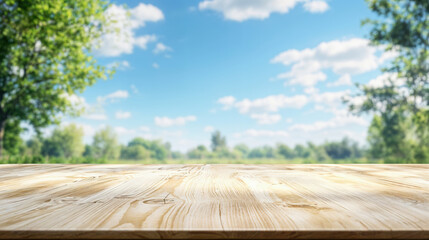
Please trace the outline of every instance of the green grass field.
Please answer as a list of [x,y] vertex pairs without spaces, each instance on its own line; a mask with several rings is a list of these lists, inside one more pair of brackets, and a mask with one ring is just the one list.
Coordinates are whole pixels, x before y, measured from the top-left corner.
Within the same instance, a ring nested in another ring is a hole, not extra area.
[[349,163],[362,164],[370,163],[372,164],[383,163],[383,160],[369,160],[365,158],[357,159],[352,159],[332,160],[321,162],[315,160],[309,159],[238,159],[216,158],[211,159],[167,159],[163,161],[149,159],[145,160],[107,160],[106,163],[109,164],[318,164],[345,164]]
[[396,160],[382,159],[354,158],[336,160],[332,159],[323,161],[319,161],[309,158],[305,159],[299,158],[292,159],[276,158],[255,158],[249,159],[215,158],[193,159],[167,159],[163,160],[151,159],[138,160],[110,159],[101,159],[80,157],[76,158],[66,158],[54,157],[50,158],[46,157],[30,157],[22,156],[20,157],[12,157],[0,158],[0,164],[395,164],[418,163],[429,163],[429,161],[419,162],[409,162]]

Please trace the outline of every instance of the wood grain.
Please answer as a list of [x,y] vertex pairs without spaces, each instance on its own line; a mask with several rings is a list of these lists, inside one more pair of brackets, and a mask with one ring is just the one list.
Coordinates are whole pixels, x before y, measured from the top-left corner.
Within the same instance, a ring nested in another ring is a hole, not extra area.
[[205,239],[284,239],[288,238],[303,239],[340,239],[344,238],[365,239],[382,239],[397,238],[408,239],[429,238],[429,165],[0,165],[0,239],[162,239]]

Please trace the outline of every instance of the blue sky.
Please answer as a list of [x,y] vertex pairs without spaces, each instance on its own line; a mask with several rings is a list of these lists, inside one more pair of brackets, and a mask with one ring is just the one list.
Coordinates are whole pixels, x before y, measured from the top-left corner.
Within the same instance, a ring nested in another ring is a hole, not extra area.
[[312,141],[318,143],[328,140],[335,140],[348,136],[364,144],[370,116],[357,117],[348,114],[345,107],[341,102],[341,97],[356,91],[355,82],[364,83],[381,81],[380,68],[392,56],[370,46],[365,38],[369,28],[360,26],[360,21],[367,17],[374,17],[363,0],[330,0],[325,1],[285,0],[252,1],[234,0],[164,1],[118,1],[113,2],[106,14],[121,31],[116,35],[106,34],[100,40],[95,54],[100,64],[110,66],[117,65],[117,72],[110,80],[101,80],[76,97],[78,105],[85,107],[85,113],[77,118],[66,117],[63,124],[76,123],[85,129],[85,141],[89,143],[97,130],[110,124],[115,130],[123,144],[137,136],[152,139],[160,139],[171,142],[174,149],[184,151],[199,144],[209,144],[210,133],[216,129],[227,136],[228,146],[243,143],[253,146],[283,142],[290,145]]

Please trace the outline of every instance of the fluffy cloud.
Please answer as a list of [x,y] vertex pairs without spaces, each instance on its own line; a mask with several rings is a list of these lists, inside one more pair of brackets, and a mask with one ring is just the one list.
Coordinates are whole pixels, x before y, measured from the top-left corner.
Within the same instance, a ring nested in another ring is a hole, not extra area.
[[310,12],[315,13],[321,13],[327,11],[329,8],[328,4],[324,1],[319,0],[316,0],[312,1],[308,1],[304,3],[304,9]]
[[160,67],[155,61],[152,65],[153,68],[158,69]]
[[127,119],[131,117],[131,113],[130,112],[118,111],[115,113],[115,117],[118,119]]
[[93,120],[98,120],[103,121],[101,120],[106,120],[108,119],[106,115],[102,113],[87,113],[89,114],[84,114],[82,117],[86,119]]
[[62,96],[68,100],[74,110],[78,111],[81,115],[82,118],[92,120],[97,120],[101,121],[106,120],[109,118],[102,112],[104,111],[99,111],[96,106],[91,105],[87,103],[85,98],[77,95],[75,94],[63,94]]
[[403,85],[406,83],[406,79],[402,78],[398,78],[398,77],[396,74],[392,73],[383,73],[383,74],[369,81],[366,85],[367,87],[374,88],[382,88],[388,86],[396,86],[398,87]]
[[85,111],[89,106],[84,97],[79,96],[75,94],[69,94],[65,93],[61,95],[61,97],[66,99],[74,110],[79,111]]
[[317,104],[321,104],[329,106],[338,106],[342,104],[342,98],[351,92],[348,90],[343,90],[345,91],[326,92],[313,94],[311,98],[313,102],[314,102]]
[[111,63],[106,66],[108,69],[125,70],[131,67],[130,66],[130,65],[128,61],[124,60],[125,61],[119,61]]
[[223,105],[223,109],[226,110],[227,110],[233,107],[234,104],[236,100],[233,96],[226,96],[221,98],[217,100],[217,102]]
[[146,126],[140,126],[139,129],[140,130],[144,132],[150,132],[150,128]]
[[122,54],[131,54],[135,45],[143,49],[146,49],[149,42],[156,41],[156,35],[150,35],[136,36],[135,32],[137,29],[145,26],[146,22],[156,22],[164,19],[164,16],[161,10],[150,4],[146,4],[140,3],[139,5],[128,10],[124,7],[113,4],[106,10],[105,15],[108,23],[106,32],[96,42],[97,48],[96,52],[100,55],[109,57],[118,56]]
[[230,96],[224,97],[219,99],[218,103],[222,104],[224,109],[236,108],[241,114],[254,113],[259,113],[276,112],[283,108],[301,108],[307,104],[308,98],[304,95],[287,96],[279,94],[281,95],[274,95],[268,96],[264,98],[260,98],[252,100],[248,99],[244,99],[238,102],[234,97]]
[[353,85],[352,80],[351,82],[351,78],[349,74],[345,74],[341,76],[340,77],[337,81],[330,83],[329,83],[326,85],[330,87],[341,86],[348,86]]
[[187,124],[185,123],[196,121],[196,117],[194,116],[186,116],[184,117],[171,118],[165,117],[155,117],[154,121],[157,126],[164,127],[179,126]]
[[273,124],[279,122],[282,118],[280,114],[268,114],[270,113],[277,112],[283,108],[301,108],[307,104],[309,100],[307,96],[303,95],[287,96],[279,94],[281,95],[273,95],[262,98],[252,100],[248,99],[244,99],[238,102],[233,96],[228,96],[220,98],[217,102],[222,105],[223,105],[222,109],[226,110],[234,108],[237,109],[240,114],[249,114],[251,118],[256,120],[258,124],[264,125],[269,124]]
[[251,114],[250,117],[257,120],[258,124],[264,125],[269,124],[273,124],[279,122],[281,119],[282,118],[280,114],[271,114],[263,113],[261,114]]
[[377,56],[378,50],[376,47],[370,46],[368,39],[355,38],[346,40],[336,40],[328,42],[323,42],[314,48],[301,50],[292,49],[281,53],[274,57],[271,61],[273,63],[281,63],[286,66],[291,66],[290,71],[278,75],[278,78],[284,78],[289,80],[284,84],[297,85],[301,85],[307,87],[313,86],[319,82],[326,80],[326,75],[322,70],[329,70],[337,74],[342,76],[341,83],[336,84],[349,84],[349,79],[351,75],[364,73],[376,69],[382,62],[391,58],[395,54],[384,54],[379,57]]
[[120,140],[125,140],[125,142],[127,142],[131,140],[132,138],[137,137],[141,137],[149,139],[153,139],[153,135],[150,133],[150,129],[149,128],[145,126],[141,126],[138,128],[129,128],[121,126],[117,126],[113,128],[116,133],[120,136]]
[[152,51],[156,54],[157,54],[164,52],[173,50],[171,48],[167,46],[162,43],[157,43],[154,50]]
[[135,134],[135,131],[131,129],[127,129],[127,128],[120,126],[116,126],[118,127],[114,127],[114,131],[119,135],[126,135]]
[[204,132],[210,132],[210,133],[214,131],[216,129],[212,126],[207,126],[204,128]]
[[124,90],[118,90],[114,92],[105,96],[103,96],[97,97],[97,102],[101,104],[103,104],[107,101],[114,102],[118,100],[119,99],[125,99],[129,97],[129,95],[128,91]]
[[310,12],[320,12],[325,11],[329,8],[326,2],[319,0],[310,2],[303,0],[266,0],[262,1],[256,0],[205,0],[200,2],[198,6],[200,10],[213,10],[222,13],[225,19],[242,22],[250,19],[260,19],[260,20],[268,18],[273,13],[279,13],[283,14],[288,12],[295,7],[298,2],[305,2],[304,9]]
[[285,131],[280,131],[282,130],[277,131],[265,130],[261,130],[249,129],[242,133],[235,134],[236,137],[248,136],[249,137],[286,137],[290,135]]
[[[404,97],[411,103],[417,104],[421,104],[423,99],[410,96],[410,92],[408,88],[405,87],[406,83],[406,78],[398,78],[397,74],[391,73],[384,73],[371,80],[365,85],[367,88],[371,88],[375,89],[387,87],[392,87],[399,93]],[[344,96],[344,97],[349,103],[357,107],[362,105],[365,101],[367,99],[365,95],[352,95],[349,93]],[[378,102],[376,107],[384,109],[387,105]]]
[[368,122],[364,119],[360,117],[355,116],[343,115],[338,115],[328,121],[317,121],[313,123],[309,124],[295,124],[290,127],[291,132],[292,131],[300,131],[309,132],[318,131],[331,128],[337,128],[349,125],[354,125],[367,126]]

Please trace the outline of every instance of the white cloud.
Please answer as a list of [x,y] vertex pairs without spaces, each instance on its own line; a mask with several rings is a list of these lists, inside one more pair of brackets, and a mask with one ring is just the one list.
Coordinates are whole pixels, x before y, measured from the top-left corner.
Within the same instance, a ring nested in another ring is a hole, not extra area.
[[147,44],[151,42],[153,42],[157,40],[157,37],[154,35],[147,35],[139,37],[138,37],[134,39],[134,44],[143,49],[147,49]]
[[164,127],[179,126],[187,124],[185,123],[196,121],[196,117],[194,116],[185,116],[183,117],[172,118],[164,117],[155,117],[154,121],[157,126]]
[[314,0],[312,1],[308,1],[304,3],[304,9],[310,12],[315,13],[321,13],[327,11],[329,8],[328,4],[324,1],[318,0]]
[[130,65],[128,61],[124,60],[125,61],[117,61],[109,64],[108,63],[106,67],[109,69],[111,69],[115,68],[117,70],[125,70],[131,67],[130,66]]
[[93,120],[97,120],[101,121],[109,119],[108,118],[103,112],[103,111],[99,109],[98,110],[96,106],[93,106],[87,103],[85,98],[74,94],[68,95],[70,94],[63,94],[62,96],[66,98],[69,102],[74,110],[78,111],[81,115],[80,116],[85,119]]
[[344,83],[347,79],[346,75],[361,74],[376,69],[382,62],[387,60],[390,56],[384,55],[381,57],[377,57],[378,49],[369,45],[368,39],[354,38],[346,40],[336,40],[328,42],[323,42],[314,48],[309,48],[302,50],[291,49],[283,52],[274,57],[271,61],[273,63],[281,63],[286,66],[291,65],[291,70],[285,73],[279,74],[277,78],[284,78],[289,80],[284,84],[297,85],[301,85],[306,87],[310,87],[321,81],[326,81],[326,75],[322,70],[329,70],[339,75],[343,76]]
[[[200,2],[198,6],[200,10],[213,10],[222,13],[225,19],[236,21],[240,21],[239,22],[251,19],[258,19],[260,20],[268,18],[273,13],[279,13],[283,14],[288,12],[295,7],[297,3],[306,1],[300,0],[231,0],[205,0]],[[321,3],[313,4],[309,7],[305,7],[306,10],[312,12],[321,12],[322,8]],[[324,2],[322,1],[316,1],[319,2]]]
[[315,87],[306,87],[304,90],[305,93],[310,95],[317,94],[319,91],[319,89]]
[[131,117],[131,113],[129,112],[122,111],[118,111],[115,113],[115,117],[118,119],[127,119]]
[[129,97],[129,95],[128,91],[124,90],[118,90],[114,92],[105,96],[103,96],[97,97],[97,102],[101,104],[105,103],[107,101],[113,102],[118,100],[119,99],[125,99]]
[[82,112],[86,110],[89,106],[86,101],[84,97],[79,96],[75,94],[69,94],[66,93],[62,94],[62,97],[66,99],[74,110],[80,112]]
[[152,51],[156,54],[158,54],[166,51],[170,51],[172,50],[171,48],[167,46],[162,43],[157,43],[154,50]]
[[224,105],[224,109],[228,109],[233,107],[237,109],[241,114],[253,113],[257,113],[276,112],[283,108],[301,108],[308,103],[308,98],[304,95],[287,96],[279,94],[281,95],[273,95],[263,98],[253,99],[255,100],[244,99],[240,101],[236,101],[235,98],[230,96],[221,98],[217,102]]
[[92,126],[87,124],[76,123],[77,126],[82,128],[85,136],[90,137],[91,137],[95,134],[96,130],[97,129]]
[[249,129],[242,133],[235,134],[236,137],[248,136],[249,137],[285,137],[289,136],[289,133],[285,131],[277,130],[279,131],[265,130],[261,130]]
[[164,19],[164,16],[161,10],[150,4],[145,4],[141,3],[134,8],[127,10],[124,6],[120,6],[113,4],[109,6],[105,13],[106,18],[108,23],[106,32],[95,43],[98,47],[95,52],[103,56],[118,56],[122,54],[131,54],[135,45],[146,50],[148,42],[156,41],[156,35],[151,35],[135,36],[137,29],[145,26],[146,22],[156,22]]
[[382,88],[388,86],[396,86],[398,87],[404,85],[406,82],[407,81],[403,78],[398,78],[398,76],[396,74],[392,73],[382,73],[384,74],[378,76],[367,83],[366,86],[372,88]]
[[169,131],[163,130],[162,132],[161,130],[160,136],[164,139],[168,137],[180,137],[184,135],[183,131]]
[[139,91],[137,87],[136,87],[133,83],[130,87],[133,93],[138,93]]
[[118,127],[114,127],[114,131],[119,135],[126,135],[135,134],[135,131],[131,129],[127,129],[127,128],[120,126],[116,126]]
[[89,114],[84,114],[82,117],[86,119],[93,120],[107,120],[108,118],[105,114],[101,113],[87,113]]
[[326,121],[317,121],[313,123],[309,124],[295,124],[290,127],[291,132],[292,131],[301,131],[308,132],[319,131],[330,128],[337,128],[342,127],[348,125],[354,125],[367,126],[368,122],[364,119],[360,117],[347,115],[343,114],[339,114],[341,115],[336,116],[330,120]]
[[260,114],[252,114],[249,116],[253,119],[256,119],[258,123],[259,124],[263,125],[272,124],[279,122],[281,119],[282,118],[280,114],[271,114],[264,113]]
[[341,76],[340,77],[337,81],[330,83],[329,83],[326,85],[330,87],[339,86],[349,86],[353,84],[351,80],[351,78],[349,74],[345,74]]
[[216,129],[212,126],[207,126],[204,128],[204,132],[210,132],[210,133],[214,131]]
[[342,98],[351,92],[349,90],[345,90],[343,91],[327,92],[319,93],[312,95],[312,101],[313,101],[317,104],[321,104],[329,106],[338,106],[342,104]]
[[140,126],[139,129],[144,132],[150,132],[150,128],[146,126]]
[[295,108],[299,109],[306,105],[309,101],[308,97],[304,95],[286,96],[281,94],[279,95],[272,95],[262,98],[252,100],[248,99],[244,99],[238,102],[233,96],[228,96],[220,98],[217,102],[223,105],[222,110],[228,110],[234,108],[241,114],[249,114],[251,119],[255,119],[258,123],[263,125],[268,124],[273,124],[279,122],[282,118],[280,114],[268,114],[270,113],[277,112],[283,108]]
[[217,102],[225,106],[222,108],[225,110],[232,108],[236,100],[233,96],[226,96],[221,98],[220,97]]
[[159,66],[155,61],[152,65],[153,68],[158,69],[159,67]]

